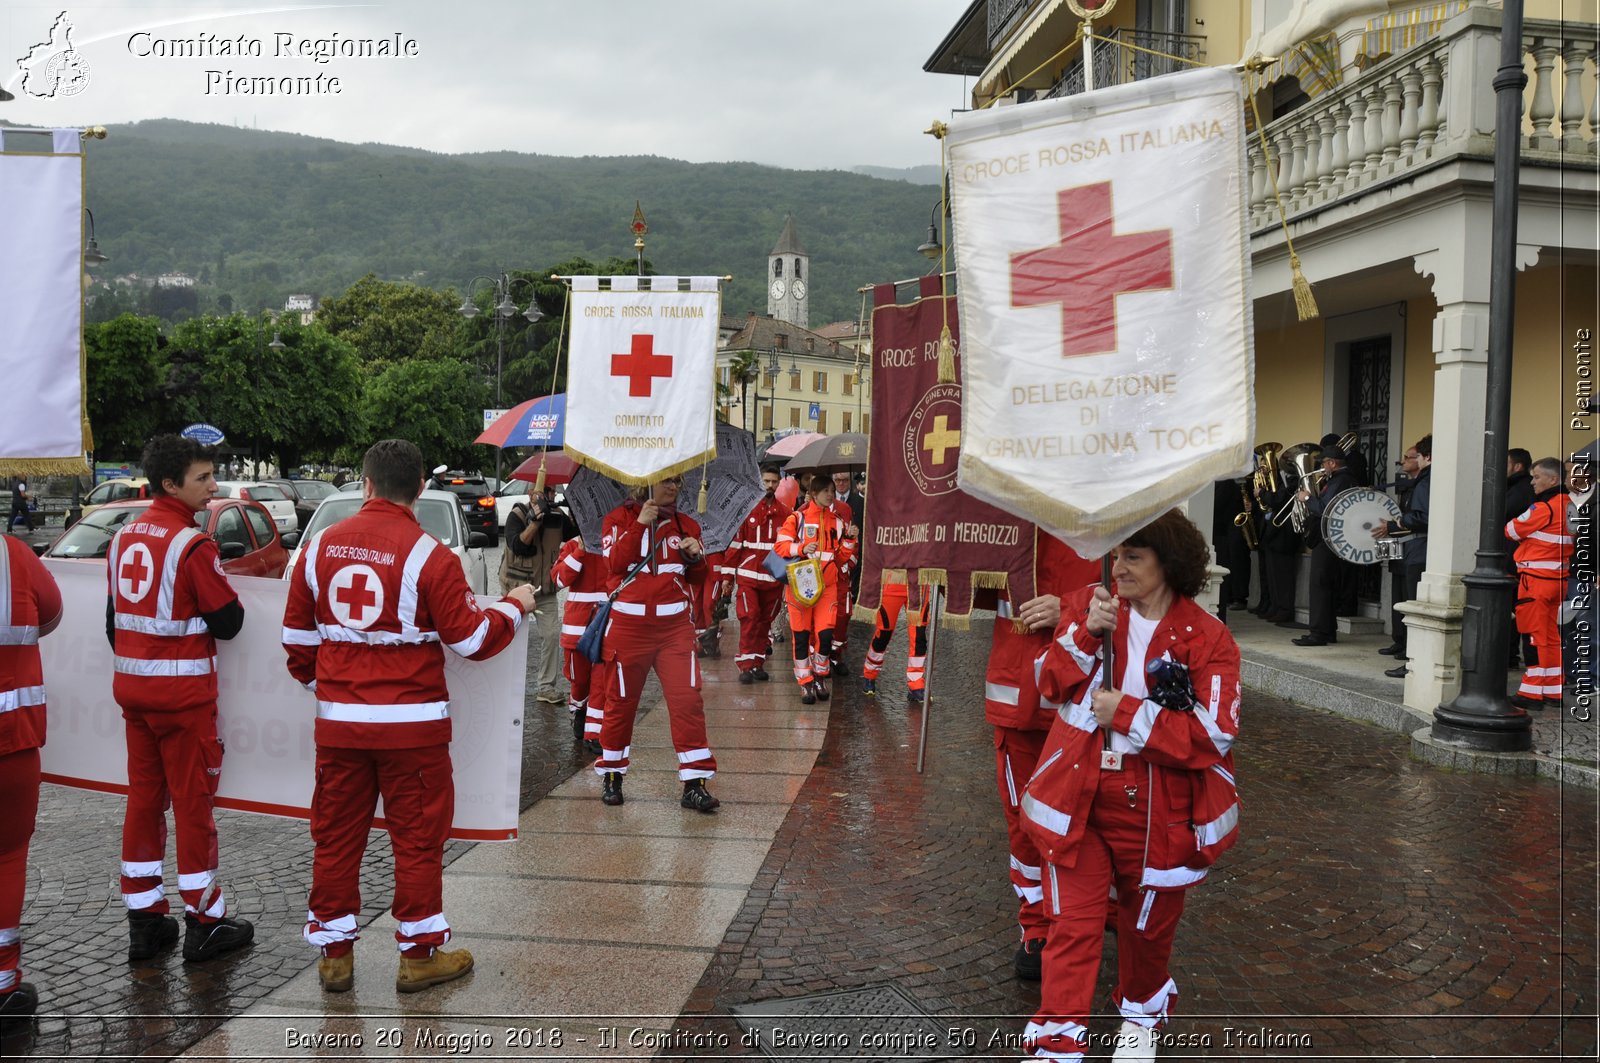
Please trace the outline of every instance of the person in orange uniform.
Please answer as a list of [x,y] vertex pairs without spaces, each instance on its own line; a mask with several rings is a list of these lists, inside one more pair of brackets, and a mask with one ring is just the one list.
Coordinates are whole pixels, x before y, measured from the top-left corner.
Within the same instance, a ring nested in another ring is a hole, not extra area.
[[806,705],[829,696],[827,683],[831,670],[831,645],[841,578],[855,552],[858,529],[833,512],[834,490],[830,478],[818,475],[811,479],[809,501],[786,519],[778,535],[775,550],[785,559],[816,558],[822,565],[822,596],[809,606],[796,599],[792,588],[786,592],[794,644],[794,673]]
[[1047,650],[1060,615],[1061,599],[1099,580],[1100,563],[1088,560],[1040,529],[1035,535],[1034,568],[1037,594],[1017,605],[1003,592],[998,604],[985,678],[985,716],[994,729],[997,780],[1009,842],[1010,881],[1019,899],[1018,918],[1021,942],[1012,962],[1016,974],[1027,981],[1041,978],[1041,959],[1050,920],[1044,909],[1041,862],[1037,847],[1022,826],[1019,813],[1021,793],[1038,763],[1040,753],[1061,705],[1040,698],[1034,670],[1035,660]]
[[443,950],[452,933],[443,912],[442,853],[454,812],[454,781],[449,746],[452,735],[444,649],[471,660],[486,660],[510,645],[536,602],[533,584],[519,583],[486,610],[479,607],[456,556],[419,525],[413,507],[425,483],[422,452],[407,440],[389,439],[374,444],[363,457],[363,505],[357,514],[313,535],[292,572],[282,630],[290,674],[316,694],[316,781],[309,818],[314,854],[305,941],[321,950],[317,973],[325,992],[344,992],[352,987],[362,859],[380,794],[393,848],[395,937],[400,953],[396,990],[411,993],[453,980],[471,971],[473,960],[467,949]]
[[587,656],[577,649],[577,645],[598,604],[606,599],[608,588],[609,570],[604,555],[587,553],[579,536],[574,536],[565,543],[550,573],[552,584],[567,591],[560,636],[565,676],[569,683],[569,702],[574,738],[584,743],[589,752],[598,755],[604,692],[594,681],[596,672]]
[[1515,545],[1514,560],[1519,578],[1515,600],[1515,618],[1518,631],[1532,637],[1538,664],[1528,666],[1512,703],[1526,709],[1561,708],[1564,680],[1559,615],[1573,542],[1567,524],[1567,504],[1562,463],[1550,456],[1535,462],[1531,471],[1534,503],[1505,526],[1505,534]]
[[128,757],[128,794],[122,842],[121,890],[129,915],[129,961],[142,963],[177,941],[178,926],[169,915],[162,877],[166,840],[166,809],[170,803],[176,824],[178,885],[185,907],[184,960],[199,963],[251,943],[253,925],[228,915],[226,897],[217,876],[220,855],[212,804],[220,782],[224,749],[217,732],[217,639],[232,639],[244,625],[244,609],[222,570],[217,544],[195,526],[195,518],[217,491],[211,452],[193,440],[164,434],[151,439],[141,458],[153,500],[143,514],[117,531],[108,548],[107,630],[113,646],[113,696],[123,711]]
[[604,635],[604,663],[611,673],[600,739],[601,753],[594,770],[602,777],[602,801],[610,806],[623,804],[622,781],[630,764],[631,738],[642,688],[649,671],[654,670],[662,687],[682,785],[681,807],[704,813],[713,813],[720,804],[704,783],[715,774],[716,763],[707,739],[690,587],[700,579],[705,562],[697,520],[675,509],[683,478],[675,476],[651,485],[648,501],[623,503],[605,518],[605,533],[611,577],[621,581]]
[[[861,687],[867,697],[877,697],[877,683],[886,655],[887,647],[893,638],[900,615],[905,611],[909,616],[907,584],[901,583],[880,583],[880,605],[876,615],[875,629],[864,660]],[[926,644],[929,602],[925,589],[921,596],[921,604],[911,622],[908,638],[908,653],[906,671],[908,701],[913,704],[923,702],[925,695]]]
[[734,582],[735,609],[739,622],[739,644],[736,660],[741,685],[769,679],[763,663],[771,650],[771,628],[784,599],[784,586],[762,566],[762,562],[776,545],[777,533],[793,510],[775,497],[781,478],[778,466],[768,464],[761,469],[761,481],[765,492],[741,525],[725,556],[725,570]]
[[55,629],[62,615],[62,598],[53,577],[25,543],[9,535],[0,535],[0,807],[7,811],[0,819],[0,1028],[29,1019],[36,1011],[38,996],[35,986],[21,980],[22,941],[20,923],[25,893],[28,849],[36,821],[41,780],[40,751],[46,736],[46,697],[38,640]]

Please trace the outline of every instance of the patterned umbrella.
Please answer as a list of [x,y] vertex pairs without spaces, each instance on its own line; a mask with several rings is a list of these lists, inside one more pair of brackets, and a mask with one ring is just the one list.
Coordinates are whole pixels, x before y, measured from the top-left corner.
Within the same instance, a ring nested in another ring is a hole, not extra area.
[[818,438],[794,455],[785,467],[785,472],[792,475],[804,471],[844,471],[857,472],[866,469],[868,450],[868,438],[865,434],[851,432]]
[[496,419],[474,442],[504,448],[524,446],[559,448],[563,446],[566,408],[566,395],[562,393],[528,400],[518,405]]

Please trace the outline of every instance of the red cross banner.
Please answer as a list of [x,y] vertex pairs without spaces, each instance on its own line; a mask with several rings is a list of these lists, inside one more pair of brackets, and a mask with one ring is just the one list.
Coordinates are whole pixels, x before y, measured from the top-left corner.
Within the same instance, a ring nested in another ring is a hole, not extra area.
[[715,457],[715,360],[720,308],[720,278],[688,277],[685,292],[678,277],[616,277],[573,277],[565,450],[578,462],[624,484],[643,484],[685,471]]
[[962,490],[1039,523],[1086,556],[1096,556],[1212,481],[1249,466],[1254,435],[1252,314],[1246,219],[1246,175],[1242,84],[1236,70],[1206,68],[1075,96],[954,116],[946,136],[963,334],[965,427],[959,469]]
[[86,474],[85,452],[91,448],[85,407],[83,334],[84,158],[78,129],[59,129],[46,133],[0,130],[0,298],[0,371],[7,384],[0,392],[0,475],[25,476]]
[[870,621],[880,603],[883,583],[908,583],[913,606],[920,603],[920,588],[935,584],[945,588],[943,622],[954,629],[966,627],[980,589],[1007,589],[1017,602],[1034,597],[1034,525],[966,494],[957,485],[957,466],[971,422],[964,416],[962,385],[937,381],[938,343],[947,312],[953,338],[960,339],[954,300],[942,295],[938,276],[920,278],[919,299],[898,305],[894,284],[875,286],[872,325],[873,408],[861,586],[857,606],[859,619]]

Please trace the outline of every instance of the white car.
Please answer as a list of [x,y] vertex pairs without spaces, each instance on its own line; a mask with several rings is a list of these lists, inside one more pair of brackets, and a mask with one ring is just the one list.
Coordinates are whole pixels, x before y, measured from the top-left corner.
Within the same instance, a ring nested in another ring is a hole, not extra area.
[[294,500],[283,488],[272,484],[243,481],[218,481],[218,497],[234,498],[258,502],[269,512],[280,535],[296,529],[298,525]]
[[508,480],[494,493],[497,522],[503,533],[507,519],[514,505],[519,502],[528,503],[532,485],[525,481],[519,480]]
[[[423,529],[441,541],[459,560],[471,586],[482,593],[488,593],[488,573],[481,542],[473,542],[467,531],[456,496],[449,492],[430,489],[422,491],[415,506],[417,518]],[[284,578],[289,578],[307,542],[322,530],[356,514],[365,501],[360,494],[342,491],[323,500],[313,514],[289,559]],[[478,540],[487,538],[479,532]]]

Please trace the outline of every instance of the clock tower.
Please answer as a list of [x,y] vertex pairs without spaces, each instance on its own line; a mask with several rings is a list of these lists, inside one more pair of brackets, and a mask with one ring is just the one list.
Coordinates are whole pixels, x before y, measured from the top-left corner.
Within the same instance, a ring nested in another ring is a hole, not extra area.
[[808,326],[809,288],[811,281],[809,259],[798,238],[793,215],[786,215],[784,227],[776,245],[770,253],[766,278],[768,289],[768,314],[775,319],[797,324],[803,328]]

